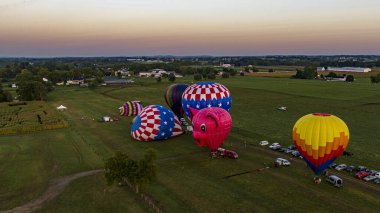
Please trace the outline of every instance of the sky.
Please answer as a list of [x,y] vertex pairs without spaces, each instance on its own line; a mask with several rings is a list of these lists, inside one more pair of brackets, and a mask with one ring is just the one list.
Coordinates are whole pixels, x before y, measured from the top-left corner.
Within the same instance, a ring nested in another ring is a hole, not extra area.
[[0,0],[0,56],[50,57],[71,56],[126,56],[149,55],[213,55],[217,56],[228,55],[323,55],[346,54],[380,54],[380,0],[374,0],[219,0]]

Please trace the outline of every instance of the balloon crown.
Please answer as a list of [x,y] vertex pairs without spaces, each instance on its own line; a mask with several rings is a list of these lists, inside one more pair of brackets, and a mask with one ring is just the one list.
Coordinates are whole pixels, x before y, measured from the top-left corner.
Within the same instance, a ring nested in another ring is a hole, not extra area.
[[323,116],[324,117],[331,116],[331,114],[325,113],[313,113],[314,116]]

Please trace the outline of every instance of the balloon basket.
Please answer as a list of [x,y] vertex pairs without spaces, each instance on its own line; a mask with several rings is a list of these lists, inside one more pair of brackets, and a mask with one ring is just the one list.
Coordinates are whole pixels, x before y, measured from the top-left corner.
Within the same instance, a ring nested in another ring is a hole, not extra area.
[[218,156],[216,150],[215,152],[211,152],[211,158],[217,158]]
[[317,176],[318,177],[314,177],[314,183],[317,184],[321,184],[321,177]]

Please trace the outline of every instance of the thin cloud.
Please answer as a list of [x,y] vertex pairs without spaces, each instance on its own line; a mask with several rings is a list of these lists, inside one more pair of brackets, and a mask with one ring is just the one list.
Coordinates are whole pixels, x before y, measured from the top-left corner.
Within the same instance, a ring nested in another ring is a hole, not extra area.
[[22,0],[16,1],[18,0],[14,0],[10,1],[6,1],[5,3],[1,3],[0,1],[0,10],[7,10],[19,7],[20,6],[31,4],[42,1],[45,1],[43,0]]

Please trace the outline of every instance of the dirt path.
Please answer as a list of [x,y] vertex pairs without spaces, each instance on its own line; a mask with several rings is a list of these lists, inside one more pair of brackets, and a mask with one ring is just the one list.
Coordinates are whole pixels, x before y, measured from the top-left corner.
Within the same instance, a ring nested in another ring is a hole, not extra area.
[[73,181],[80,178],[97,174],[103,172],[103,168],[98,170],[94,170],[83,172],[78,173],[71,175],[62,177],[51,182],[48,189],[38,198],[26,204],[7,211],[0,211],[0,213],[24,213],[33,212],[39,209],[47,202],[53,199],[59,195],[65,188],[68,185]]

